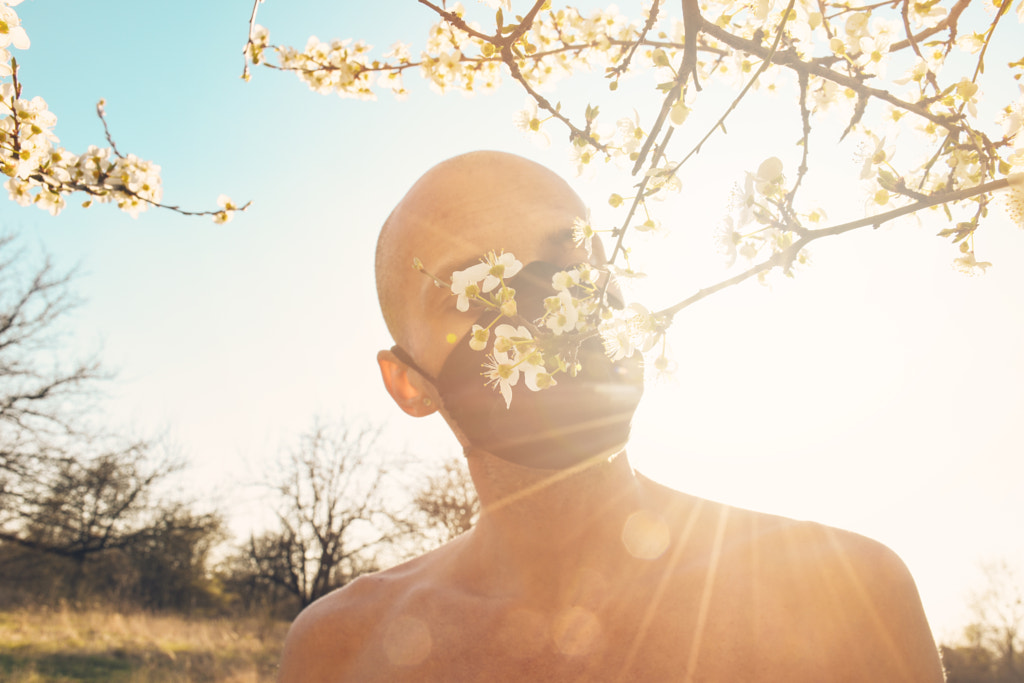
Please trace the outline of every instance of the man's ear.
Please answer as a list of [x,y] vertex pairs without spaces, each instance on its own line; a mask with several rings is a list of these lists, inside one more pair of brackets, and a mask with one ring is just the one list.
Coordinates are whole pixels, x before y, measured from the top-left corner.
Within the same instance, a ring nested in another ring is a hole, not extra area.
[[380,350],[377,355],[377,359],[381,372],[384,384],[388,392],[401,409],[408,414],[415,417],[421,417],[434,413],[437,409],[437,396],[432,390],[427,388],[426,383],[418,373],[403,362],[390,350]]

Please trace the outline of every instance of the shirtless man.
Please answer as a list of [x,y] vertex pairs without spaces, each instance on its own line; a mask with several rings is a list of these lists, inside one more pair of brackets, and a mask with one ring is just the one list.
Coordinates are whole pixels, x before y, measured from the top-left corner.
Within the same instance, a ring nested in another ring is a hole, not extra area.
[[[483,510],[475,528],[439,549],[394,568],[364,577],[312,604],[294,621],[280,666],[282,683],[401,681],[582,682],[941,682],[943,670],[911,576],[892,550],[853,533],[730,507],[670,490],[633,472],[624,450],[629,418],[639,396],[631,365],[617,376],[624,387],[613,410],[583,400],[563,401],[584,406],[564,420],[559,407],[548,405],[565,423],[599,425],[580,432],[563,448],[542,437],[524,451],[500,445],[501,430],[480,429],[472,405],[498,396],[479,376],[482,354],[474,355],[475,368],[450,360],[458,354],[479,311],[458,312],[455,297],[409,266],[415,257],[441,278],[468,267],[490,250],[510,251],[523,263],[567,267],[588,259],[572,242],[569,228],[585,207],[568,185],[548,170],[522,158],[497,152],[477,152],[442,162],[422,177],[396,207],[380,234],[376,265],[381,308],[397,347],[377,354],[385,386],[401,409],[416,418],[439,412],[463,446]],[[515,434],[542,434],[542,414],[507,412]],[[534,395],[524,391],[513,398],[529,408]],[[559,387],[574,381],[559,374]]]

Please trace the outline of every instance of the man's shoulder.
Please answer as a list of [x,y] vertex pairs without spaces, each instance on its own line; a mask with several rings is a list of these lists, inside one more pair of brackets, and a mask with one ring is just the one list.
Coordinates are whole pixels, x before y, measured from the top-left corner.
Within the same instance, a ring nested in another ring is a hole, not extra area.
[[811,521],[800,520],[731,506],[710,500],[696,499],[691,505],[701,519],[692,538],[702,546],[706,557],[717,558],[719,572],[730,572],[736,577],[776,591],[791,591],[812,610],[830,602],[822,596],[846,596],[862,610],[879,602],[877,609],[886,610],[899,598],[919,604],[915,585],[908,569],[897,553],[881,542],[854,532]]
[[404,574],[396,567],[388,570],[362,575],[343,587],[333,591],[313,602],[302,611],[293,623],[289,637],[294,633],[299,634],[325,632],[336,633],[343,632],[355,624],[361,624],[365,626],[367,618],[379,613],[389,600],[394,599],[396,589],[405,583]]
[[687,536],[690,542],[702,546],[708,557],[720,556],[724,560],[754,567],[770,576],[808,578],[807,574],[824,573],[904,584],[913,584],[906,566],[895,552],[883,543],[860,534],[815,522],[796,519],[733,506],[663,488],[660,506],[678,536]]
[[806,621],[807,642],[816,644],[827,657],[823,659],[830,669],[839,666],[862,672],[874,672],[875,680],[910,681],[942,681],[943,675],[936,645],[926,618],[917,588],[909,570],[897,553],[883,543],[856,533],[810,522],[792,522],[781,527],[777,537],[765,547],[775,548],[778,558],[773,567],[779,574],[794,567],[782,593],[799,608],[794,612]]
[[711,597],[709,608],[724,619],[717,623],[722,639],[741,630],[756,650],[752,655],[762,671],[772,670],[793,680],[792,661],[801,661],[809,678],[833,679],[837,670],[865,673],[849,676],[850,680],[937,681],[943,680],[936,649],[914,581],[906,565],[894,551],[881,542],[853,532],[817,523],[787,518],[678,494],[671,496],[680,512],[675,522],[686,536],[685,523],[695,518],[686,545],[707,561],[691,570]]
[[749,552],[758,570],[779,581],[784,579],[806,591],[814,585],[826,590],[855,594],[862,605],[867,597],[889,603],[886,599],[909,594],[917,600],[916,588],[908,568],[896,552],[882,542],[854,532],[811,521],[793,519],[754,511],[732,509],[730,515],[736,522],[734,534],[751,538]]
[[420,578],[439,555],[437,550],[389,569],[361,576],[345,586],[320,598],[305,608],[293,622],[287,636],[281,661],[280,683],[344,680],[357,659],[366,655],[366,644],[399,604],[423,582]]

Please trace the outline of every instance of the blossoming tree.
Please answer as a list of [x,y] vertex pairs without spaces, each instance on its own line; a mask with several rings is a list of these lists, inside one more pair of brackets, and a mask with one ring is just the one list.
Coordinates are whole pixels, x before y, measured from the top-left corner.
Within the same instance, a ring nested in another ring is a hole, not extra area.
[[[553,375],[572,368],[571,358],[543,339],[601,334],[612,357],[659,347],[675,313],[719,290],[778,268],[788,275],[807,259],[807,247],[813,242],[925,210],[942,211],[940,236],[956,245],[955,266],[967,274],[982,272],[991,264],[975,257],[976,238],[998,193],[1013,220],[1024,228],[1024,59],[991,65],[986,60],[996,35],[1021,35],[1024,1],[1002,0],[884,0],[876,3],[841,0],[732,0],[724,2],[651,0],[633,5],[631,17],[613,7],[588,14],[553,0],[479,0],[490,8],[411,0],[437,16],[418,55],[402,41],[377,57],[365,41],[310,39],[303,49],[271,44],[268,30],[257,23],[258,0],[252,10],[243,78],[251,78],[251,64],[293,72],[316,92],[371,100],[382,90],[405,97],[404,76],[416,72],[438,91],[487,92],[506,78],[525,91],[529,105],[516,115],[516,125],[545,144],[558,126],[567,134],[569,153],[580,172],[604,160],[626,171],[622,191],[609,196],[609,204],[626,210],[621,224],[600,227],[580,219],[575,227],[577,241],[589,247],[593,235],[602,231],[612,238],[606,271],[632,276],[628,243],[633,234],[662,227],[654,200],[679,188],[679,169],[695,162],[708,139],[724,133],[730,116],[756,88],[785,93],[800,130],[800,163],[788,170],[778,156],[771,156],[740,178],[732,212],[723,218],[718,237],[729,264],[742,257],[749,267],[656,313],[636,304],[622,311],[610,310],[597,274],[585,267],[557,274],[541,320],[517,320],[513,288],[504,283],[521,265],[509,254],[482,255],[481,265],[455,274],[429,274],[457,296],[460,310],[472,303],[495,311],[490,327],[474,326],[469,345],[482,352],[494,338],[484,373],[508,401],[520,374],[532,390],[554,383]],[[827,198],[802,194],[817,124],[827,110],[839,111],[847,125],[842,137],[855,136],[864,152],[858,182],[866,189],[865,217],[829,226]],[[546,95],[554,82],[601,68],[617,112],[607,119],[599,106],[589,103],[576,113]],[[733,89],[732,101],[719,104],[721,115],[689,149],[672,139],[694,109],[703,106],[706,86],[721,83]],[[652,114],[643,121],[630,100],[615,103],[614,96],[625,77],[653,72]],[[984,92],[1009,93],[995,117],[978,114]],[[661,370],[672,365],[662,352],[653,364]]]
[[21,51],[29,50],[30,40],[14,8],[22,0],[0,0],[0,171],[9,179],[3,184],[12,200],[23,206],[34,204],[56,216],[66,205],[66,196],[77,192],[85,195],[84,207],[96,203],[112,203],[135,218],[149,206],[169,209],[182,214],[211,216],[216,223],[228,222],[235,212],[249,207],[238,205],[222,194],[218,199],[219,209],[204,211],[192,211],[161,203],[163,192],[159,165],[118,149],[107,126],[103,99],[98,102],[96,112],[103,124],[109,146],[103,148],[92,145],[80,156],[58,146],[59,141],[53,131],[58,118],[49,109],[43,97],[36,95],[29,99],[19,78],[18,60],[10,53],[11,48]]
[[[622,187],[607,199],[624,217],[613,226],[581,219],[575,227],[578,242],[587,247],[596,233],[610,238],[606,271],[625,277],[638,274],[629,260],[631,240],[638,233],[672,226],[655,200],[679,189],[681,169],[701,163],[701,149],[723,133],[757,90],[783,94],[799,134],[797,160],[786,165],[794,141],[778,141],[779,151],[737,177],[722,180],[738,187],[731,211],[721,221],[716,234],[727,262],[745,261],[738,273],[653,313],[638,304],[617,312],[608,307],[604,274],[583,268],[557,274],[540,320],[521,320],[507,281],[518,267],[513,255],[480,255],[486,267],[431,275],[459,296],[459,303],[494,309],[494,320],[473,333],[473,347],[491,354],[486,365],[497,388],[506,389],[521,376],[530,388],[547,386],[575,364],[536,339],[601,334],[611,356],[664,347],[664,335],[677,312],[719,290],[778,268],[787,275],[806,262],[811,243],[922,211],[936,212],[941,236],[953,242],[955,266],[967,273],[983,272],[989,264],[977,237],[998,197],[1018,224],[1024,224],[1024,98],[1021,87],[1024,59],[995,59],[993,45],[1021,34],[1024,0],[888,0],[868,3],[843,0],[646,1],[622,13],[613,8],[587,13],[551,0],[482,0],[469,4],[408,0],[435,18],[418,53],[402,41],[379,55],[365,41],[310,39],[303,49],[270,43],[270,32],[256,22],[260,0],[255,0],[249,22],[243,78],[250,79],[252,65],[293,72],[315,91],[371,100],[382,90],[405,97],[404,77],[417,73],[437,91],[487,92],[507,79],[525,92],[529,105],[515,116],[518,127],[541,143],[560,130],[568,141],[567,152],[581,172],[599,165],[621,169]],[[119,151],[107,130],[108,148],[91,147],[79,156],[59,147],[53,129],[56,119],[40,96],[24,97],[16,60],[8,50],[26,50],[30,42],[13,8],[21,0],[0,0],[0,163],[11,199],[58,213],[71,193],[85,194],[85,204],[110,201],[133,215],[152,205],[227,221],[240,206],[222,196],[217,210],[192,212],[163,204],[158,165]],[[845,121],[844,137],[858,141],[864,161],[849,184],[863,186],[866,216],[839,224],[828,224],[834,198],[807,191],[825,115]],[[594,70],[604,74],[608,92],[601,102],[567,107],[550,93]],[[649,106],[635,110],[632,82],[649,81]],[[696,132],[694,111],[716,109],[711,125]],[[664,369],[671,364],[662,354],[653,365]],[[680,145],[682,128],[696,144]],[[106,129],[102,100],[96,110]]]

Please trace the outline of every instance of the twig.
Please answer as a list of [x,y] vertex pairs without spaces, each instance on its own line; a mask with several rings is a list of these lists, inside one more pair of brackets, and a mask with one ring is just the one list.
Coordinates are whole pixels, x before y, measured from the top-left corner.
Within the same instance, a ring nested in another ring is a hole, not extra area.
[[908,35],[908,39],[903,40],[893,44],[889,48],[889,52],[895,52],[907,48],[913,43],[921,41],[949,27],[955,32],[957,20],[962,12],[970,5],[972,0],[959,0],[949,11],[946,17],[934,26],[912,36]]
[[[772,62],[783,35],[785,26],[795,4],[795,0],[790,0],[777,29],[775,38],[772,45],[762,59],[762,63],[758,69],[751,77],[745,86],[718,120],[686,156],[671,170],[674,174],[686,161],[699,152],[702,146],[719,127],[724,127],[724,123],[729,114],[736,108],[761,75]],[[710,32],[714,24],[706,23],[705,25]]]
[[798,171],[797,178],[791,190],[786,195],[786,206],[791,212],[794,199],[803,179],[808,171],[809,139],[811,133],[810,112],[807,106],[808,84],[809,77],[805,74],[798,74],[798,82],[800,90],[799,101],[802,124],[802,156]]
[[808,231],[808,239],[815,239],[844,233],[859,228],[869,226],[877,227],[885,223],[905,215],[936,205],[960,201],[1007,188],[1010,182],[1005,178],[969,188],[953,191],[938,193],[903,207],[879,214],[828,228]]
[[[641,202],[645,201],[647,196],[646,188],[651,176],[646,174],[637,186],[637,191],[623,224],[618,230],[616,243],[608,259],[608,263],[613,263],[619,253],[623,251],[624,238],[634,215]],[[665,137],[652,159],[651,168],[655,168],[665,149],[675,129],[670,128],[666,133]]]
[[255,29],[258,6],[264,0],[254,0],[254,2],[249,22],[249,29],[247,42],[243,50],[244,65],[242,77],[244,81],[248,81],[250,76],[248,55],[250,46],[253,45],[253,34]]
[[700,88],[697,78],[697,40],[704,23],[696,0],[682,0],[684,21],[684,52],[673,86],[664,99],[658,115],[639,152],[631,172],[634,176],[638,173],[646,161],[647,156],[672,108],[678,101],[691,73],[693,77],[695,87]]
[[[984,58],[995,30],[999,22],[1009,8],[1012,0],[1003,0],[997,11],[995,16],[987,32],[987,38],[981,48],[975,70],[972,76],[971,82],[974,83],[984,68]],[[961,103],[961,112],[963,107],[966,103]]]
[[105,116],[105,99],[100,99],[97,103],[96,108],[97,114],[101,121],[104,129],[106,139],[110,145],[112,150],[117,157],[123,159],[124,155],[119,151],[109,129]]
[[507,66],[512,76],[537,103],[542,108],[547,111],[569,128],[571,132],[572,140],[583,139],[598,150],[607,153],[607,147],[596,140],[590,133],[590,120],[584,130],[577,127],[544,97],[533,88],[522,73],[516,61],[516,56],[513,52],[516,41],[531,27],[536,15],[545,4],[547,0],[537,0],[515,29],[507,37],[496,42],[489,41],[499,47],[503,63]]
[[[908,40],[914,52],[921,61],[927,63],[919,47],[917,38],[913,35],[909,20],[909,9],[911,0],[903,0],[901,10],[901,16],[905,32]],[[929,67],[926,74],[929,84],[931,84],[937,94],[941,89],[939,86],[935,75]]]
[[[146,203],[154,207],[173,211],[182,215],[191,216],[212,216],[222,213],[225,209],[197,211],[186,210],[177,205],[164,204],[144,197],[124,187],[111,187],[104,185],[91,185],[74,182],[59,183],[55,186],[49,183],[46,177],[39,173],[28,176],[33,180],[45,186],[55,194],[79,191],[94,197],[108,197],[111,192],[119,192]],[[252,204],[251,200],[231,211],[246,211]]]
[[536,0],[535,4],[523,18],[515,29],[506,37],[497,41],[501,45],[513,45],[531,26],[537,14],[542,8],[546,4],[547,0]]
[[931,112],[924,106],[899,99],[887,91],[865,85],[863,81],[855,77],[839,73],[821,64],[802,60],[796,53],[789,51],[773,54],[756,42],[736,36],[708,21],[705,25],[705,32],[733,48],[747,52],[766,60],[770,59],[772,63],[789,68],[799,73],[803,71],[852,89],[858,93],[874,97],[929,120],[949,130],[958,130],[956,119]]
[[438,6],[428,0],[416,0],[421,4],[430,8],[446,20],[446,21],[469,35],[485,41],[495,45],[499,44],[500,36],[489,36],[478,31],[469,26],[461,17]]
[[647,20],[639,35],[635,41],[631,41],[631,45],[620,64],[608,70],[607,76],[616,78],[627,71],[634,55],[636,51],[644,41],[656,22],[659,13],[661,0],[653,0]]
[[683,78],[683,86],[686,79],[692,74],[694,85],[699,92],[701,88],[698,80],[697,69],[697,40],[704,23],[703,18],[700,12],[699,0],[681,0],[684,25],[684,52],[680,72]]
[[572,139],[582,139],[597,149],[603,152],[607,152],[607,147],[593,138],[587,130],[580,129],[565,116],[543,96],[532,87],[520,70],[515,57],[512,53],[511,45],[504,45],[501,51],[503,63],[508,67],[510,74],[538,104],[542,108],[570,129]]
[[935,205],[964,200],[975,196],[987,194],[1008,187],[1009,182],[1006,178],[957,191],[938,194],[894,210],[827,228],[808,231],[785,250],[774,254],[769,258],[741,273],[716,284],[700,290],[691,296],[654,314],[657,317],[663,316],[670,320],[676,313],[717,292],[742,282],[754,276],[792,259],[811,242],[826,237],[837,235],[868,226],[876,227],[900,217]]

